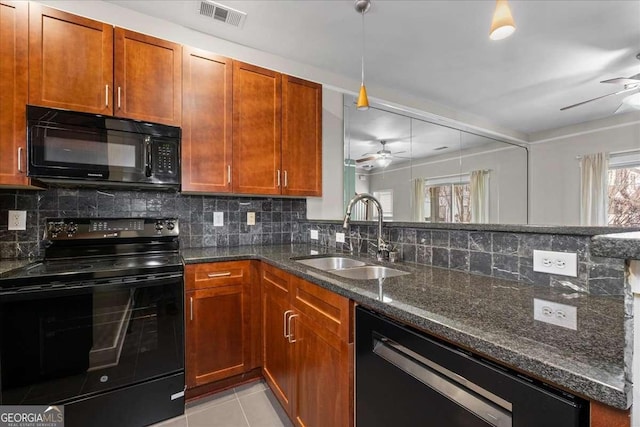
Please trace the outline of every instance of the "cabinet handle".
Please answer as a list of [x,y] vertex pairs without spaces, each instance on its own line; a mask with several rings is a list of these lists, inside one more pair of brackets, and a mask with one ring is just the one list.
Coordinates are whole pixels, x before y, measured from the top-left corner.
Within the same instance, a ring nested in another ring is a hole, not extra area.
[[287,170],[284,170],[284,187],[287,188],[288,186],[288,174]]
[[231,184],[231,165],[227,165],[227,183],[230,184]]
[[23,172],[22,167],[22,155],[23,147],[18,147],[17,156],[17,168],[19,172]]
[[288,332],[288,315],[293,313],[293,310],[288,310],[283,313],[283,333],[284,337],[290,340],[290,335]]
[[105,105],[108,109],[109,106],[109,84],[105,85]]
[[119,110],[121,107],[121,87],[119,86],[117,90],[117,106]]
[[281,183],[281,172],[278,168],[277,173],[277,187],[280,187]]
[[297,340],[292,337],[294,336],[291,329],[291,323],[292,319],[293,319],[300,316],[297,314],[291,314],[293,315],[289,316],[287,323],[289,333],[288,338],[289,343],[295,343]]
[[212,278],[223,277],[231,276],[231,272],[223,272],[219,273],[208,273],[207,276],[208,278]]
[[190,320],[193,321],[193,297],[190,297]]

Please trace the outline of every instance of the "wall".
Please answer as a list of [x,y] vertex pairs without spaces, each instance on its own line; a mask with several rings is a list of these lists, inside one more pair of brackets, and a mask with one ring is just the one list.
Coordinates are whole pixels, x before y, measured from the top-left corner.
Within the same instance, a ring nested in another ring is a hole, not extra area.
[[342,166],[344,157],[343,150],[343,94],[323,87],[322,134],[323,146],[322,171],[323,193],[322,197],[311,197],[307,199],[307,217],[315,219],[335,219],[341,217],[343,213],[343,170]]
[[445,155],[428,159],[424,162],[416,161],[411,167],[403,166],[397,169],[388,168],[383,172],[372,171],[371,177],[371,191],[390,188],[394,189],[394,221],[411,221],[411,180],[415,177],[431,178],[469,173],[474,170],[483,169],[490,169],[490,223],[515,224],[526,224],[527,220],[526,202],[527,184],[526,168],[527,164],[525,149],[517,147],[505,147],[503,143],[489,149],[467,150],[455,155]]
[[627,150],[640,149],[640,120],[623,125],[591,129],[595,123],[587,123],[564,130],[569,136],[548,138],[539,142],[532,143],[530,147],[530,196],[529,200],[530,212],[530,224],[550,224],[579,225],[580,199],[580,171],[577,156],[599,152],[614,152]]
[[[253,244],[288,244],[300,239],[298,220],[305,218],[306,201],[302,199],[186,195],[167,192],[73,189],[53,189],[45,191],[0,191],[0,259],[36,257],[43,255],[42,240],[45,218],[69,217],[179,217],[181,247],[235,246]],[[8,231],[6,211],[12,209],[27,210],[27,231]],[[224,212],[224,227],[213,227],[213,211]],[[247,226],[246,220],[248,210],[256,213],[256,226]]]

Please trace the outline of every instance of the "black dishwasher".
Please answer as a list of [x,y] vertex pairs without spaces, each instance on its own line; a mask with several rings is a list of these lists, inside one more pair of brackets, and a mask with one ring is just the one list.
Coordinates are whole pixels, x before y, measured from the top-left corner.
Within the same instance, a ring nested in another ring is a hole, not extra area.
[[490,426],[505,427],[580,427],[589,425],[589,405],[587,401],[488,361],[361,307],[356,308],[356,427],[420,426],[459,427]]

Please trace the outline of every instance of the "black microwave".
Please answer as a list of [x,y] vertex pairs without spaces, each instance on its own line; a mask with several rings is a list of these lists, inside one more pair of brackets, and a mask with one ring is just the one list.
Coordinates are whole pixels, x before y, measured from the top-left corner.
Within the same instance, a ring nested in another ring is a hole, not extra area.
[[110,187],[129,186],[144,188],[151,187],[158,189],[180,190],[180,151],[181,129],[176,127],[121,118],[33,106],[27,106],[28,160],[28,176],[45,183]]

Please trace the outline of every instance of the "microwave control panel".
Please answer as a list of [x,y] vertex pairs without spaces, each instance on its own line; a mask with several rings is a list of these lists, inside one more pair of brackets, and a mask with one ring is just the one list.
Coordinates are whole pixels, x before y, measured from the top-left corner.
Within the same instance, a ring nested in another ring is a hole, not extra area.
[[175,176],[178,172],[177,168],[178,164],[178,151],[176,143],[166,142],[157,142],[154,146],[153,167],[155,175],[166,176]]

